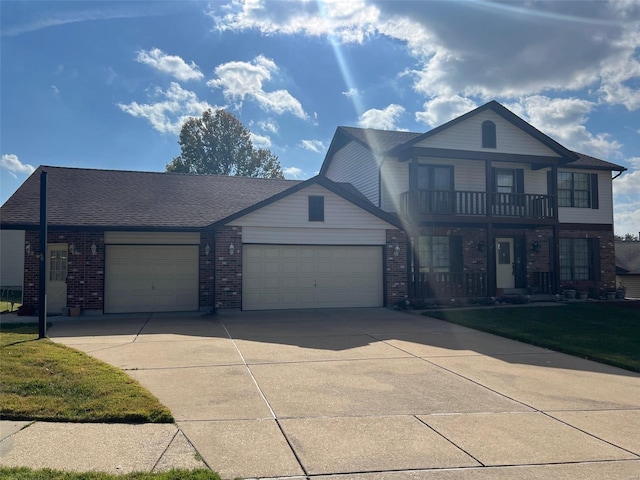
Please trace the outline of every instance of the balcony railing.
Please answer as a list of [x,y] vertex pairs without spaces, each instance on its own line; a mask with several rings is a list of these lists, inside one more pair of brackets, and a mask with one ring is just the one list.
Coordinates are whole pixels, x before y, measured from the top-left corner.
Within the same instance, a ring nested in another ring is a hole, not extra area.
[[[468,191],[449,191],[418,190],[401,193],[401,210],[403,214],[410,214],[414,211],[419,215],[476,215],[485,216],[490,209],[493,216],[501,216],[537,218],[555,218],[554,200],[552,196],[539,194],[528,194],[494,193],[491,197],[490,207],[487,203],[488,196],[486,192]],[[415,211],[411,204],[416,204]]]

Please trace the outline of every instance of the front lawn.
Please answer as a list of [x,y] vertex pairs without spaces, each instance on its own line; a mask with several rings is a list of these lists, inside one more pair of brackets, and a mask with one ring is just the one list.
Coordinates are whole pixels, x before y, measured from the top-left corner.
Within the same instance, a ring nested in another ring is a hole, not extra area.
[[609,364],[630,370],[640,372],[640,310],[589,302],[572,304],[566,306],[493,308],[466,310],[442,310],[423,313],[424,315],[531,344]]
[[46,469],[38,470],[34,470],[27,468],[12,468],[0,467],[0,478],[5,478],[15,480],[220,480],[220,476],[216,473],[212,471],[203,469],[195,470],[171,470],[166,472],[152,473],[145,473],[139,472],[115,475],[97,472],[88,472],[84,473],[68,472]]
[[14,420],[39,420],[79,422],[154,423],[169,423],[173,421],[170,411],[137,382],[123,372],[83,353],[45,339],[37,340],[37,325],[15,325],[3,324],[0,333],[0,418]]

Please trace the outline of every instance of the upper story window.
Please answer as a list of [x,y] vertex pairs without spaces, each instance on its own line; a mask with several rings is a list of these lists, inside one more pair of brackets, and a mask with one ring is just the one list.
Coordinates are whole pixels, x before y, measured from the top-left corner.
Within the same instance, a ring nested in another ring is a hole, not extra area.
[[558,206],[563,207],[567,207],[592,208],[592,200],[591,175],[586,173],[558,172]]
[[441,191],[454,189],[453,167],[451,166],[419,165],[418,174],[418,190],[436,190]]
[[496,133],[496,126],[494,122],[487,120],[482,123],[482,148],[497,148]]
[[324,222],[324,196],[308,196],[308,218],[310,222],[316,221],[319,222]]

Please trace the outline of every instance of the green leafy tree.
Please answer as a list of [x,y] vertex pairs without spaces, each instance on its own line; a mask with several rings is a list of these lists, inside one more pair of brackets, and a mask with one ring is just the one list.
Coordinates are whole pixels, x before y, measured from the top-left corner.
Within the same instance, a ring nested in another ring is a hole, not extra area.
[[253,147],[249,131],[233,114],[221,109],[214,111],[209,109],[203,113],[201,118],[192,117],[187,120],[182,127],[178,142],[181,148],[181,154],[166,166],[167,172],[272,178],[284,178],[283,172],[277,156],[266,149],[257,149]]

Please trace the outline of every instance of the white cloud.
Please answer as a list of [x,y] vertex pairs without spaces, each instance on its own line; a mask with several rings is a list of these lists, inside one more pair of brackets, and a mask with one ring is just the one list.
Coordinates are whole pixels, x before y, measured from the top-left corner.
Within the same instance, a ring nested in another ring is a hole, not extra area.
[[284,169],[283,167],[283,172],[286,178],[291,179],[301,179],[304,175],[304,174],[303,170],[297,167],[285,167]]
[[277,134],[279,130],[279,126],[277,122],[273,119],[269,119],[264,121],[259,121],[257,125],[261,130],[275,134]]
[[179,56],[165,54],[163,51],[157,48],[146,51],[144,50],[139,50],[136,60],[141,63],[148,65],[155,69],[173,76],[180,81],[199,80],[205,77],[200,71],[198,66],[193,61],[189,65]]
[[346,96],[348,98],[352,98],[358,96],[360,93],[357,88],[352,88],[354,87],[350,88],[346,91],[342,92],[342,94]]
[[269,136],[265,136],[257,134],[253,132],[250,133],[250,138],[254,146],[258,148],[267,148],[271,147],[272,144],[271,139]]
[[308,118],[301,103],[286,90],[279,90],[268,92],[264,90],[263,84],[271,79],[273,74],[277,73],[279,69],[273,60],[259,54],[252,62],[234,61],[219,65],[214,70],[217,77],[207,82],[208,87],[221,88],[226,99],[240,102],[239,107],[245,98],[249,98],[255,101],[265,111],[281,114],[288,112],[302,119]]
[[592,134],[585,125],[589,114],[597,105],[592,102],[576,98],[554,99],[543,96],[532,96],[523,99],[516,103],[508,104],[507,107],[537,128],[566,147],[580,152],[607,159],[619,155],[622,145],[615,140],[610,139],[609,135],[605,133]]
[[358,125],[363,128],[371,128],[387,130],[398,130],[399,128],[396,124],[398,117],[406,111],[402,106],[395,104],[391,104],[382,110],[376,109],[371,109],[364,112],[359,118]]
[[322,2],[285,2],[266,0],[234,0],[229,4],[214,3],[209,13],[217,29],[234,31],[257,30],[264,34],[327,36],[333,41],[361,43],[381,35],[403,43],[419,65],[409,72],[415,77],[414,89],[428,98],[457,95],[487,100],[497,97],[511,99],[544,93],[575,92],[589,88],[602,102],[623,105],[632,110],[640,108],[640,91],[632,85],[640,80],[640,59],[636,53],[640,47],[640,33],[637,28],[640,17],[640,2],[474,2],[410,2],[326,0]]
[[427,124],[432,127],[436,127],[470,111],[478,106],[472,100],[456,95],[449,97],[442,96],[434,98],[424,103],[424,111],[415,113],[416,120]]
[[320,2],[292,2],[249,0],[242,1],[233,0],[229,5],[214,4],[208,13],[214,21],[215,27],[219,30],[241,31],[248,29],[258,29],[261,33],[269,35],[277,33],[292,34],[300,33],[311,36],[331,35],[345,42],[355,42],[362,43],[367,36],[375,32],[368,28],[379,18],[379,11],[377,7],[368,4],[363,0],[324,0]]
[[319,153],[324,151],[325,147],[322,141],[318,140],[302,140],[300,145],[304,149]]
[[208,102],[200,100],[194,92],[183,89],[178,83],[172,82],[167,90],[156,87],[153,92],[153,96],[159,100],[155,103],[141,104],[135,101],[128,104],[118,104],[119,108],[124,112],[136,117],[146,118],[156,130],[162,133],[172,133],[179,134],[181,127],[188,118],[193,116],[198,117],[207,109],[215,110],[222,107],[211,106]]
[[14,154],[2,154],[0,161],[0,168],[7,170],[10,175],[17,179],[17,174],[24,175],[29,175],[33,173],[35,169],[32,165],[24,163],[20,161],[18,156]]
[[51,85],[51,89],[54,95],[57,96],[61,93],[60,92],[59,88],[55,85]]

